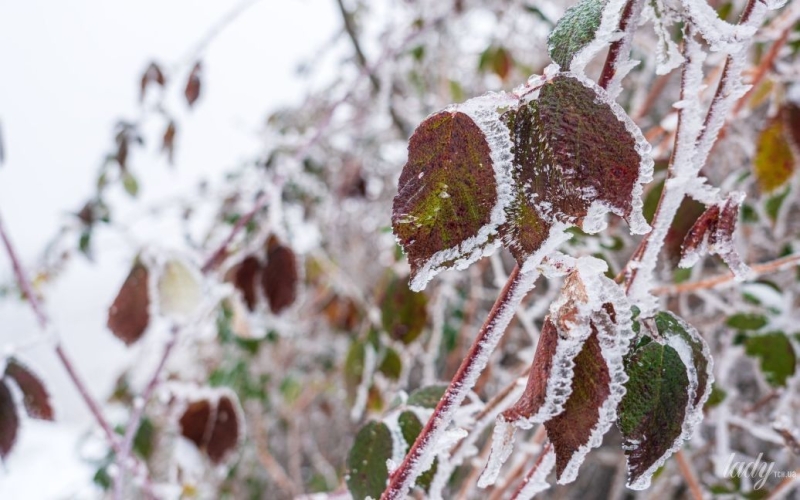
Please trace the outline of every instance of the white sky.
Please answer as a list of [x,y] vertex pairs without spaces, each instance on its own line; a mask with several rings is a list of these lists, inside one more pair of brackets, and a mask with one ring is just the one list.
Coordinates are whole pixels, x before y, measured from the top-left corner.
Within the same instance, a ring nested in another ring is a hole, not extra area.
[[[0,170],[0,211],[25,263],[33,265],[66,216],[91,194],[100,163],[113,142],[113,126],[120,117],[137,118],[140,75],[152,59],[168,66],[185,63],[168,102],[179,120],[175,169],[168,168],[154,143],[132,159],[133,168],[141,180],[143,200],[152,200],[190,190],[201,176],[215,178],[262,148],[258,134],[269,110],[298,101],[305,87],[295,75],[298,63],[310,60],[334,35],[340,22],[333,0],[260,0],[229,25],[203,53],[204,75],[201,98],[191,112],[181,101],[188,53],[219,20],[241,3],[216,0],[49,0],[0,1],[0,124],[6,159]],[[107,396],[115,377],[134,356],[105,329],[105,312],[130,265],[130,249],[110,250],[94,266],[76,258],[65,274],[45,290],[48,308],[79,370],[98,399]],[[43,377],[53,393],[59,425],[25,422],[15,450],[0,475],[0,498],[64,498],[86,479],[79,467],[65,464],[54,475],[54,463],[41,455],[48,442],[54,457],[75,457],[74,438],[85,429],[90,419],[47,344],[23,351],[22,355]],[[0,302],[0,350],[36,335],[38,330],[27,305],[7,300]],[[8,259],[0,252],[0,281],[12,279]]]

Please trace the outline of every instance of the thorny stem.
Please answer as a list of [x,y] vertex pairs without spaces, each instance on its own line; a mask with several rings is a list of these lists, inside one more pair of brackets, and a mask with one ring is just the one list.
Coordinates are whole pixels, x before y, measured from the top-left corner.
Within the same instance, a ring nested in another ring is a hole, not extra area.
[[526,283],[525,276],[518,264],[513,270],[473,343],[470,349],[430,418],[400,465],[390,476],[388,486],[381,496],[381,500],[395,500],[404,498],[420,472],[418,463],[425,459],[452,420],[455,413],[474,384],[478,374],[482,371],[501,336],[496,333],[504,331],[513,316],[513,312],[532,286],[532,283]]
[[[60,338],[56,335],[55,342],[55,353],[90,411],[104,432],[109,443],[116,452],[121,448],[117,437],[112,428],[104,416],[99,406],[78,374],[71,359],[63,348]],[[0,234],[7,253],[11,261],[16,280],[32,309],[42,330],[47,331],[50,324],[50,320],[36,294],[27,275],[22,267],[21,262],[3,224],[2,217],[0,217]]]

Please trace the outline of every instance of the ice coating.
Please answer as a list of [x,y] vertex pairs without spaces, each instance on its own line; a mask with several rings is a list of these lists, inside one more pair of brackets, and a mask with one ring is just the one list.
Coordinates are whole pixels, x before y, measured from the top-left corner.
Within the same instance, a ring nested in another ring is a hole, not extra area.
[[513,450],[513,446],[516,429],[514,424],[505,420],[502,416],[498,416],[492,435],[492,447],[488,461],[477,482],[477,487],[484,488],[494,484],[498,476],[502,466],[510,456]]
[[609,0],[604,7],[600,24],[594,35],[594,40],[575,54],[570,64],[570,71],[578,75],[585,77],[585,68],[592,58],[611,43],[619,38],[618,27],[622,11],[626,2],[625,0]]
[[756,27],[749,24],[731,24],[719,18],[717,12],[710,6],[706,0],[682,0],[682,4],[689,19],[696,27],[699,32],[708,43],[712,51],[729,50],[755,34]]
[[550,487],[546,480],[555,465],[555,453],[551,447],[537,465],[535,471],[529,476],[525,478],[525,484],[517,494],[514,499],[521,500],[530,500],[538,493],[544,491]]
[[450,106],[443,111],[464,113],[471,118],[484,135],[489,148],[496,182],[497,200],[491,211],[489,223],[479,229],[477,234],[463,241],[459,245],[439,251],[433,254],[417,272],[409,283],[410,288],[415,291],[421,291],[436,274],[447,269],[464,269],[481,258],[492,254],[500,244],[499,239],[489,241],[496,233],[498,227],[506,221],[506,209],[512,199],[512,185],[511,170],[513,166],[513,146],[509,129],[501,119],[497,109],[503,106],[507,107],[516,105],[517,99],[511,95],[503,93],[490,93],[471,99],[463,103]]
[[656,49],[656,57],[657,63],[656,70],[656,74],[661,75],[667,74],[682,64],[684,60],[677,45],[672,38],[669,29],[675,22],[674,16],[670,14],[663,4],[663,0],[654,0],[652,3],[644,6],[645,16],[653,21],[654,30],[658,38],[659,42]]

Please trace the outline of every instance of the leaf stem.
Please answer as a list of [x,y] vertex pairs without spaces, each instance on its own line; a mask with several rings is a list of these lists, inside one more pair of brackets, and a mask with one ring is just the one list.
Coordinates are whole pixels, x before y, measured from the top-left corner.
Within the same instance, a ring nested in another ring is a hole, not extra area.
[[381,500],[396,500],[404,498],[418,476],[424,471],[423,467],[431,460],[435,445],[453,419],[455,413],[487,364],[490,355],[498,343],[521,301],[532,288],[538,272],[533,270],[523,272],[518,264],[513,270],[473,343],[470,349],[430,418],[400,465],[390,476],[388,486],[381,496]]

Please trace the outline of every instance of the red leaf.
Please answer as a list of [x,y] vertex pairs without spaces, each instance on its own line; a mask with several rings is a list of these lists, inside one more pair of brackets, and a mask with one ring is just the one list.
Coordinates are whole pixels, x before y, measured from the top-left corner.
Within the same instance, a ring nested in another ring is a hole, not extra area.
[[6,459],[14,446],[18,431],[19,425],[19,420],[12,394],[5,382],[0,381],[0,458]]
[[127,345],[131,345],[140,339],[149,324],[149,307],[148,270],[142,263],[137,260],[122,286],[109,311],[107,325],[114,335]]
[[194,66],[188,78],[184,93],[187,101],[190,107],[194,105],[200,94],[201,86],[201,79],[202,67],[200,62],[198,61]]
[[267,262],[262,275],[262,287],[272,312],[278,314],[295,302],[298,280],[298,272],[295,254],[291,249],[273,240],[268,245]]
[[201,450],[205,452],[213,462],[219,463],[233,450],[238,446],[241,431],[240,426],[241,412],[235,397],[227,391],[216,398],[204,399],[192,402],[187,407],[179,421],[182,435],[191,441]]
[[248,308],[251,312],[256,309],[258,299],[256,286],[263,270],[260,261],[253,255],[247,257],[240,263],[231,269],[229,274],[235,287],[241,292]]
[[163,87],[165,83],[165,79],[162,70],[155,62],[151,62],[147,69],[144,73],[141,80],[140,101],[144,100],[146,94],[146,90],[149,84],[153,82]]
[[50,402],[50,397],[43,383],[37,376],[21,363],[12,358],[10,358],[6,367],[5,375],[13,380],[18,386],[23,394],[23,401],[28,415],[33,418],[52,421],[54,418],[54,412]]

